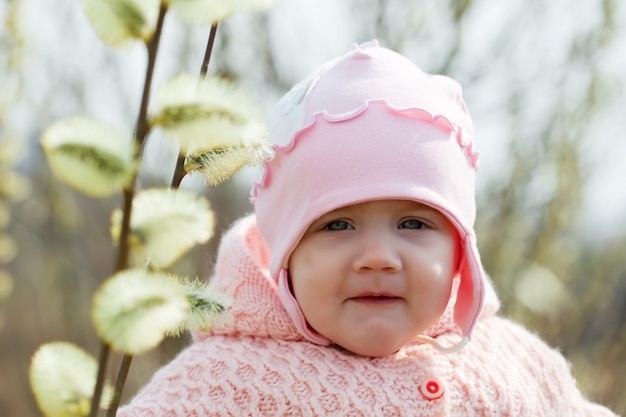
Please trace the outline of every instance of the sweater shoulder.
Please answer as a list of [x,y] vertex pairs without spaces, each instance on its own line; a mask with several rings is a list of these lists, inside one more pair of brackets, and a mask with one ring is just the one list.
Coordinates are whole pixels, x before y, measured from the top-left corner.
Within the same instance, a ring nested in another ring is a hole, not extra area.
[[471,412],[477,415],[489,415],[488,410],[496,406],[498,415],[533,416],[551,416],[556,415],[579,416],[615,416],[611,411],[586,399],[580,390],[571,372],[571,365],[558,349],[549,345],[537,335],[510,319],[495,315],[479,321],[475,329],[472,340],[459,355],[450,355],[450,362],[455,371],[453,382],[456,391],[460,396],[456,404],[460,405],[456,411]]

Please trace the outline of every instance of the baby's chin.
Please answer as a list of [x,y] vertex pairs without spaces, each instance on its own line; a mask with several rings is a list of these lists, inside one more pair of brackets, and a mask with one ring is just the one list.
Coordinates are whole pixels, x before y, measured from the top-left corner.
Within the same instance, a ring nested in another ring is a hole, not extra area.
[[393,331],[388,327],[381,329],[372,329],[368,332],[358,332],[351,337],[347,334],[324,335],[332,344],[352,353],[358,355],[368,357],[383,357],[395,354],[405,347],[419,342],[419,335],[423,334],[426,330],[421,327],[407,331]]
[[362,346],[358,345],[343,345],[336,343],[333,344],[341,349],[354,355],[377,358],[378,357],[383,357],[395,354],[405,345],[403,344],[397,345],[366,345]]

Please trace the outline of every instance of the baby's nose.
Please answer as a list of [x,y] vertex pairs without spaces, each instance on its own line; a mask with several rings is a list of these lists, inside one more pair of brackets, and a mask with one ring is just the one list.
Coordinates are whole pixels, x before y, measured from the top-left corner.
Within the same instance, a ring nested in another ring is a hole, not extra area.
[[383,233],[366,233],[359,237],[359,241],[355,246],[353,269],[356,271],[379,270],[394,272],[399,271],[402,267],[401,258],[398,249],[391,238]]

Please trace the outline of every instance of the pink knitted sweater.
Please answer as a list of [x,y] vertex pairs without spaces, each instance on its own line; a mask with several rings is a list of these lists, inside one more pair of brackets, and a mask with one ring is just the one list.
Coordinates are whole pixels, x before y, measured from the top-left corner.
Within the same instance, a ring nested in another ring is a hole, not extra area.
[[[239,220],[222,239],[213,284],[234,299],[231,311],[235,318],[234,323],[218,330],[194,334],[194,344],[184,350],[171,362],[156,372],[152,379],[129,404],[119,410],[118,417],[229,416],[507,416],[615,416],[608,409],[585,400],[577,387],[564,358],[522,327],[496,315],[500,303],[489,285],[485,306],[470,343],[457,353],[445,355],[424,344],[409,345],[393,355],[381,358],[360,357],[335,347],[323,347],[304,340],[290,320],[278,298],[276,285],[267,272],[269,253],[256,227],[254,216]],[[448,346],[460,337],[453,322],[452,307],[427,333]]]

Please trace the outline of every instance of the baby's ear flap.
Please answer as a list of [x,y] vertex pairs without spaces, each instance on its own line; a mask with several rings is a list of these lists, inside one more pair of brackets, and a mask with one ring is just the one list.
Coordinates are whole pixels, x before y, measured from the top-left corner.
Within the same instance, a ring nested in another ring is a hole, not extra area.
[[456,301],[454,309],[454,320],[456,324],[462,331],[464,336],[470,337],[482,309],[484,297],[484,285],[485,278],[474,236],[468,234],[463,241],[463,253],[459,268],[460,281],[457,293]]

